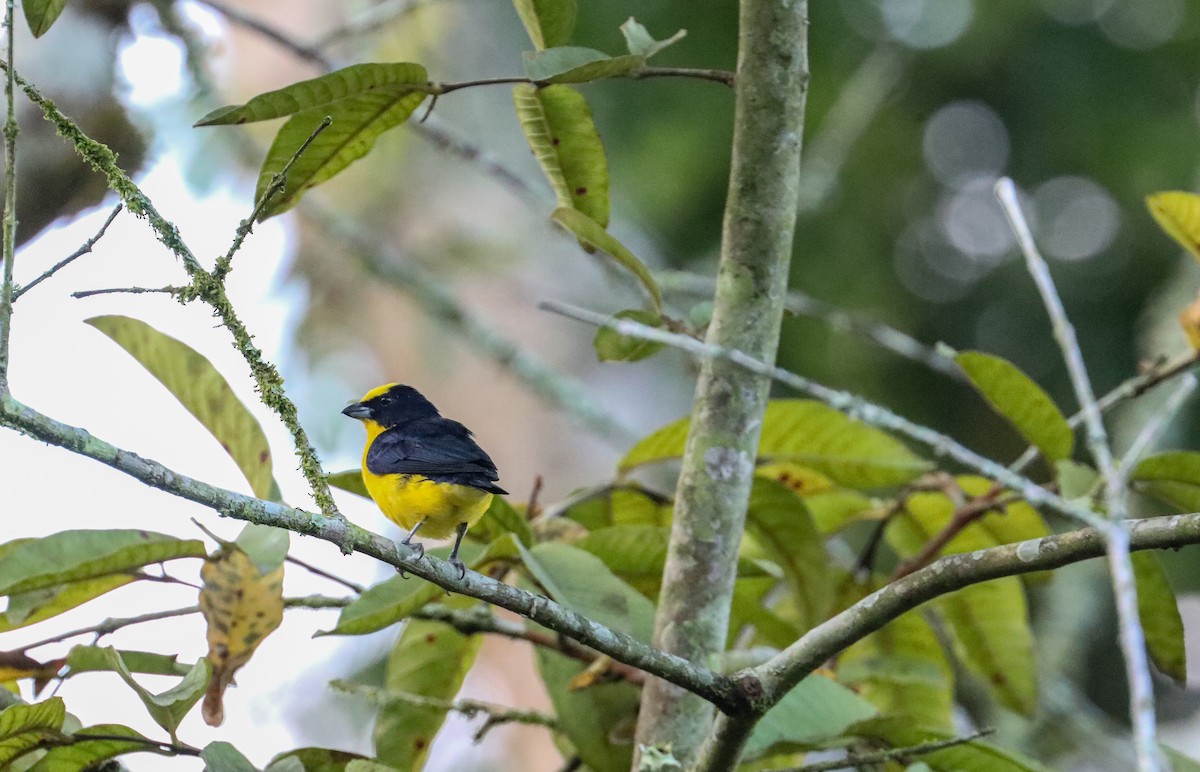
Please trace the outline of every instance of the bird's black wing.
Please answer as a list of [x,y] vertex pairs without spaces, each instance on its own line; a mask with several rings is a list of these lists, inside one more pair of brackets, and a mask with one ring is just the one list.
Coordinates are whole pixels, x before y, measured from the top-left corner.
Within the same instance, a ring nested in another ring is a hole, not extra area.
[[367,453],[366,466],[373,474],[416,474],[435,481],[470,486],[494,493],[507,493],[493,483],[498,479],[497,469],[487,453],[480,448],[467,428],[455,421],[438,416],[409,422],[386,430],[373,441]]

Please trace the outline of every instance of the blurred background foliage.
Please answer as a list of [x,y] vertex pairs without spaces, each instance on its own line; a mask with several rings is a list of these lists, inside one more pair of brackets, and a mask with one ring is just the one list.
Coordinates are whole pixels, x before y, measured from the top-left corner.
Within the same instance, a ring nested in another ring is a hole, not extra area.
[[[1014,361],[1069,410],[1074,401],[1048,323],[990,187],[999,175],[1017,181],[1101,393],[1133,374],[1142,362],[1185,350],[1175,317],[1200,285],[1200,271],[1155,227],[1142,202],[1154,190],[1196,190],[1200,143],[1200,4],[1177,0],[824,0],[811,3],[811,83],[804,153],[805,181],[790,284],[807,295],[906,331],[921,341],[992,352]],[[137,124],[151,154],[183,156],[196,186],[211,185],[237,167],[252,181],[272,126],[246,132],[240,145],[189,124],[215,104],[231,103],[323,71],[312,46],[333,65],[363,61],[418,60],[442,81],[517,74],[525,38],[509,4],[482,0],[156,2],[70,4],[65,20],[36,45],[26,73],[99,139],[133,140],[122,158],[136,169],[144,149],[128,125]],[[669,352],[637,365],[595,364],[588,331],[534,310],[540,296],[565,297],[608,312],[630,306],[634,290],[584,256],[545,221],[553,202],[517,130],[507,88],[459,92],[440,99],[430,124],[465,139],[517,174],[517,185],[437,147],[420,128],[385,135],[371,156],[315,194],[347,225],[385,247],[384,259],[419,266],[523,347],[588,384],[594,396],[641,435],[684,413],[691,397],[690,365]],[[306,374],[297,395],[323,447],[343,453],[360,440],[326,410],[386,375],[443,395],[437,404],[493,440],[509,488],[526,491],[536,473],[545,475],[547,499],[608,478],[622,444],[585,435],[425,313],[412,291],[363,274],[360,253],[299,208],[290,271],[305,290],[291,372]],[[710,274],[716,262],[728,169],[733,94],[712,82],[666,79],[584,85],[611,162],[615,234],[655,267]],[[789,369],[886,404],[997,459],[1015,458],[1023,445],[965,384],[880,348],[820,318],[792,315],[785,323],[778,363]],[[1102,572],[1089,565],[1036,596],[1044,672],[1065,672],[1080,684],[1027,731],[1034,746],[1070,748],[1073,726],[1095,743],[1125,700]],[[619,53],[619,25],[632,13],[659,38],[686,28],[687,39],[662,54],[658,66],[735,67],[736,4],[727,0],[622,3],[582,0],[575,44]],[[184,90],[148,101],[131,99],[139,72],[126,53],[148,40],[177,46]],[[99,98],[73,105],[52,74],[85,50],[96,56],[68,72],[99,79],[79,91]],[[1177,591],[1200,591],[1194,548],[1165,557]],[[1196,410],[1184,408],[1164,442],[1170,447],[1198,447]],[[1162,682],[1166,717],[1185,718],[1195,707],[1194,695]],[[1121,430],[1154,409],[1153,394],[1115,415],[1118,445],[1130,439]],[[32,182],[20,201],[59,207],[58,182]],[[256,18],[311,50],[297,52],[251,28]],[[20,217],[32,230],[83,205],[76,199],[68,208]],[[25,154],[22,173],[53,168],[53,161]],[[683,319],[696,299],[676,294],[672,311]],[[1183,598],[1185,621],[1200,622],[1200,606]],[[1094,713],[1076,698],[1083,692],[1110,714]],[[112,113],[111,88],[128,109]],[[327,33],[349,23],[348,33],[330,42]]]

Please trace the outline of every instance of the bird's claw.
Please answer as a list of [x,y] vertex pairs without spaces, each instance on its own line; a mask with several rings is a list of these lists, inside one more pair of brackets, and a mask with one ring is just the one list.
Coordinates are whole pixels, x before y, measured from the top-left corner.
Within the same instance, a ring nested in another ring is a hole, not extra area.
[[458,570],[459,578],[461,580],[465,579],[466,567],[463,561],[456,557],[451,557],[448,562]]
[[[425,549],[422,543],[412,543],[407,538],[400,543],[416,550],[417,554],[413,561],[419,561],[425,557]],[[407,574],[404,568],[398,566],[397,570],[401,578],[407,578]]]

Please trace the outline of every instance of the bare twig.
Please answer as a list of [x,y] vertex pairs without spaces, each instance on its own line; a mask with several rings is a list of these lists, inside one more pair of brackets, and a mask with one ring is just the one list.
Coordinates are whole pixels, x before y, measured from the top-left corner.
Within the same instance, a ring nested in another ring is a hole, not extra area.
[[159,288],[131,287],[103,288],[97,289],[76,291],[71,293],[71,297],[78,299],[110,294],[168,294],[177,297],[189,289],[188,287],[168,286]]
[[846,769],[860,769],[867,766],[894,761],[906,762],[909,758],[927,754],[975,741],[994,733],[995,729],[986,729],[970,735],[925,743],[907,747],[893,748],[871,753],[855,754],[848,754],[846,758],[785,769],[774,770],[770,772],[829,772]]
[[1038,289],[1048,313],[1082,412],[1088,446],[1105,484],[1105,500],[1111,525],[1101,531],[1107,536],[1110,570],[1118,615],[1121,649],[1124,657],[1130,692],[1130,706],[1139,770],[1143,772],[1155,772],[1159,769],[1153,691],[1143,633],[1137,611],[1137,593],[1129,550],[1129,538],[1124,526],[1127,494],[1124,477],[1116,466],[1101,415],[1072,325],[1067,316],[1045,260],[1041,256],[1022,212],[1013,180],[1003,177],[996,183],[995,192],[1014,231],[1028,270]]
[[1180,381],[1173,392],[1169,395],[1164,405],[1151,416],[1146,422],[1127,450],[1118,467],[1123,483],[1127,482],[1135,466],[1142,456],[1152,448],[1186,400],[1191,396],[1198,384],[1197,378],[1191,374],[1186,374]]
[[994,484],[989,491],[956,508],[951,518],[941,530],[925,543],[917,554],[899,564],[892,576],[893,581],[926,566],[934,560],[948,543],[968,526],[990,513],[1001,509],[1019,498],[1013,495],[1003,496],[1004,488]]
[[324,578],[345,587],[359,595],[367,589],[363,586],[333,574],[293,556],[287,555],[286,561],[298,566],[317,576]]
[[364,8],[359,14],[344,23],[321,34],[309,47],[322,51],[347,38],[377,32],[393,22],[420,8],[443,0],[384,0]]
[[333,69],[333,64],[318,48],[300,43],[265,21],[231,6],[220,0],[198,0],[201,4],[206,6],[223,16],[231,22],[248,29],[272,41],[300,58],[326,70]]
[[16,289],[13,295],[14,302],[35,286],[44,281],[80,257],[91,252],[95,245],[105,234],[108,228],[123,208],[123,204],[118,204],[112,211],[98,231],[79,248],[28,283]]

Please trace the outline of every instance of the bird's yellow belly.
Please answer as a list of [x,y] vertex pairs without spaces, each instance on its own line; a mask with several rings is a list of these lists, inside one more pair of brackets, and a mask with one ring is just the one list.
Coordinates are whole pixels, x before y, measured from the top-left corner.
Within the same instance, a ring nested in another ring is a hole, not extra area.
[[370,495],[388,518],[407,530],[411,530],[421,522],[420,535],[434,539],[445,538],[453,534],[460,524],[465,523],[469,527],[479,520],[490,504],[493,494],[468,486],[436,482],[418,475],[374,475],[364,471],[364,482]]

